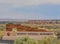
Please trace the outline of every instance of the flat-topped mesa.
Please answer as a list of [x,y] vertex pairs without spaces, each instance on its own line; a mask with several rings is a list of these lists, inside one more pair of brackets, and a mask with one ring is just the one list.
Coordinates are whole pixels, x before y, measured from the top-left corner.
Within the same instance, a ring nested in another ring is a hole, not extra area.
[[33,24],[60,24],[60,20],[29,20],[28,23]]
[[28,31],[33,32],[31,31],[36,32],[47,32],[48,30],[41,28],[41,29],[29,27],[30,26],[26,26],[19,24],[6,24],[6,31],[12,31],[14,27],[15,29],[16,27],[17,31],[25,31],[25,32],[27,31],[30,32]]

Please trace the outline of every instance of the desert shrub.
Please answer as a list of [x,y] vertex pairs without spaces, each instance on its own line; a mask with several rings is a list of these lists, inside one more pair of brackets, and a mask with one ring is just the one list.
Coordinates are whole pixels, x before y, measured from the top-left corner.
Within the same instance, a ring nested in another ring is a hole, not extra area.
[[52,37],[46,37],[42,39],[39,40],[33,39],[26,37],[21,37],[23,38],[19,38],[15,39],[14,44],[60,44],[60,40],[56,39],[58,38]]
[[4,34],[4,31],[0,31],[0,38],[1,40]]
[[35,44],[39,43],[35,40],[27,37],[21,37],[23,38],[19,38],[15,39],[14,44]]
[[39,44],[60,44],[60,40],[59,40],[55,37],[46,37],[43,39],[39,40]]

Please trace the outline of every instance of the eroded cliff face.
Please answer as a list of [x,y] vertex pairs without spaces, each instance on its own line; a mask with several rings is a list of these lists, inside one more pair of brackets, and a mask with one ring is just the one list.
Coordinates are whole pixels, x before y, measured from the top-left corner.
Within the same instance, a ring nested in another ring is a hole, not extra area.
[[40,29],[36,28],[33,28],[29,26],[25,26],[20,24],[6,24],[6,31],[12,31],[14,27],[15,29],[16,27],[17,31],[28,31],[39,32],[47,32],[48,30],[41,28],[42,29],[38,28]]

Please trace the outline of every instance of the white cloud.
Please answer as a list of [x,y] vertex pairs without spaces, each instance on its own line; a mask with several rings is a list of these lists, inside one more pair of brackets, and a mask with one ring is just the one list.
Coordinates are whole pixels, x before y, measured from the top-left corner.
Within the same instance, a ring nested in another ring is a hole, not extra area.
[[60,4],[60,0],[0,0],[0,3],[11,4],[9,5],[16,6],[30,6],[43,4],[47,3],[56,4]]
[[[25,6],[30,6],[43,4],[47,3],[52,4],[60,4],[60,0],[0,0],[0,18],[5,18],[18,19],[42,19],[46,18],[47,20],[48,16],[46,16],[42,15],[44,16],[40,15],[35,14],[37,15],[33,14],[35,15],[31,14],[28,14],[23,12],[21,13],[17,12],[19,13],[14,12],[16,11],[12,12],[12,8],[17,7],[18,5],[18,7]],[[13,6],[14,7],[12,7],[12,6]],[[25,14],[22,14],[23,13]],[[40,18],[40,16],[41,16],[41,17]]]
[[0,7],[0,14],[9,13],[7,12],[11,11],[11,7],[9,7],[5,5],[5,6],[1,4]]
[[[31,14],[23,13],[7,13],[0,15],[0,19],[43,19],[47,16],[43,15],[45,16],[38,14],[40,15],[35,14]],[[41,17],[40,18],[40,16],[41,16]]]

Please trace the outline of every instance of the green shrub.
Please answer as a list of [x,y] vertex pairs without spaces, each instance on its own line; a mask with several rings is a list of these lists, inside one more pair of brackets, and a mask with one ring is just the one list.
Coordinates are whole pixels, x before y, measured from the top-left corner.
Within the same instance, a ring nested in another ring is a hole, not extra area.
[[26,37],[21,37],[23,38],[19,38],[15,39],[14,44],[37,44],[37,41],[33,39]]
[[42,39],[39,40],[33,39],[26,37],[21,37],[23,38],[19,38],[15,39],[14,44],[60,44],[60,40],[56,39],[58,38],[50,37],[46,37]]

